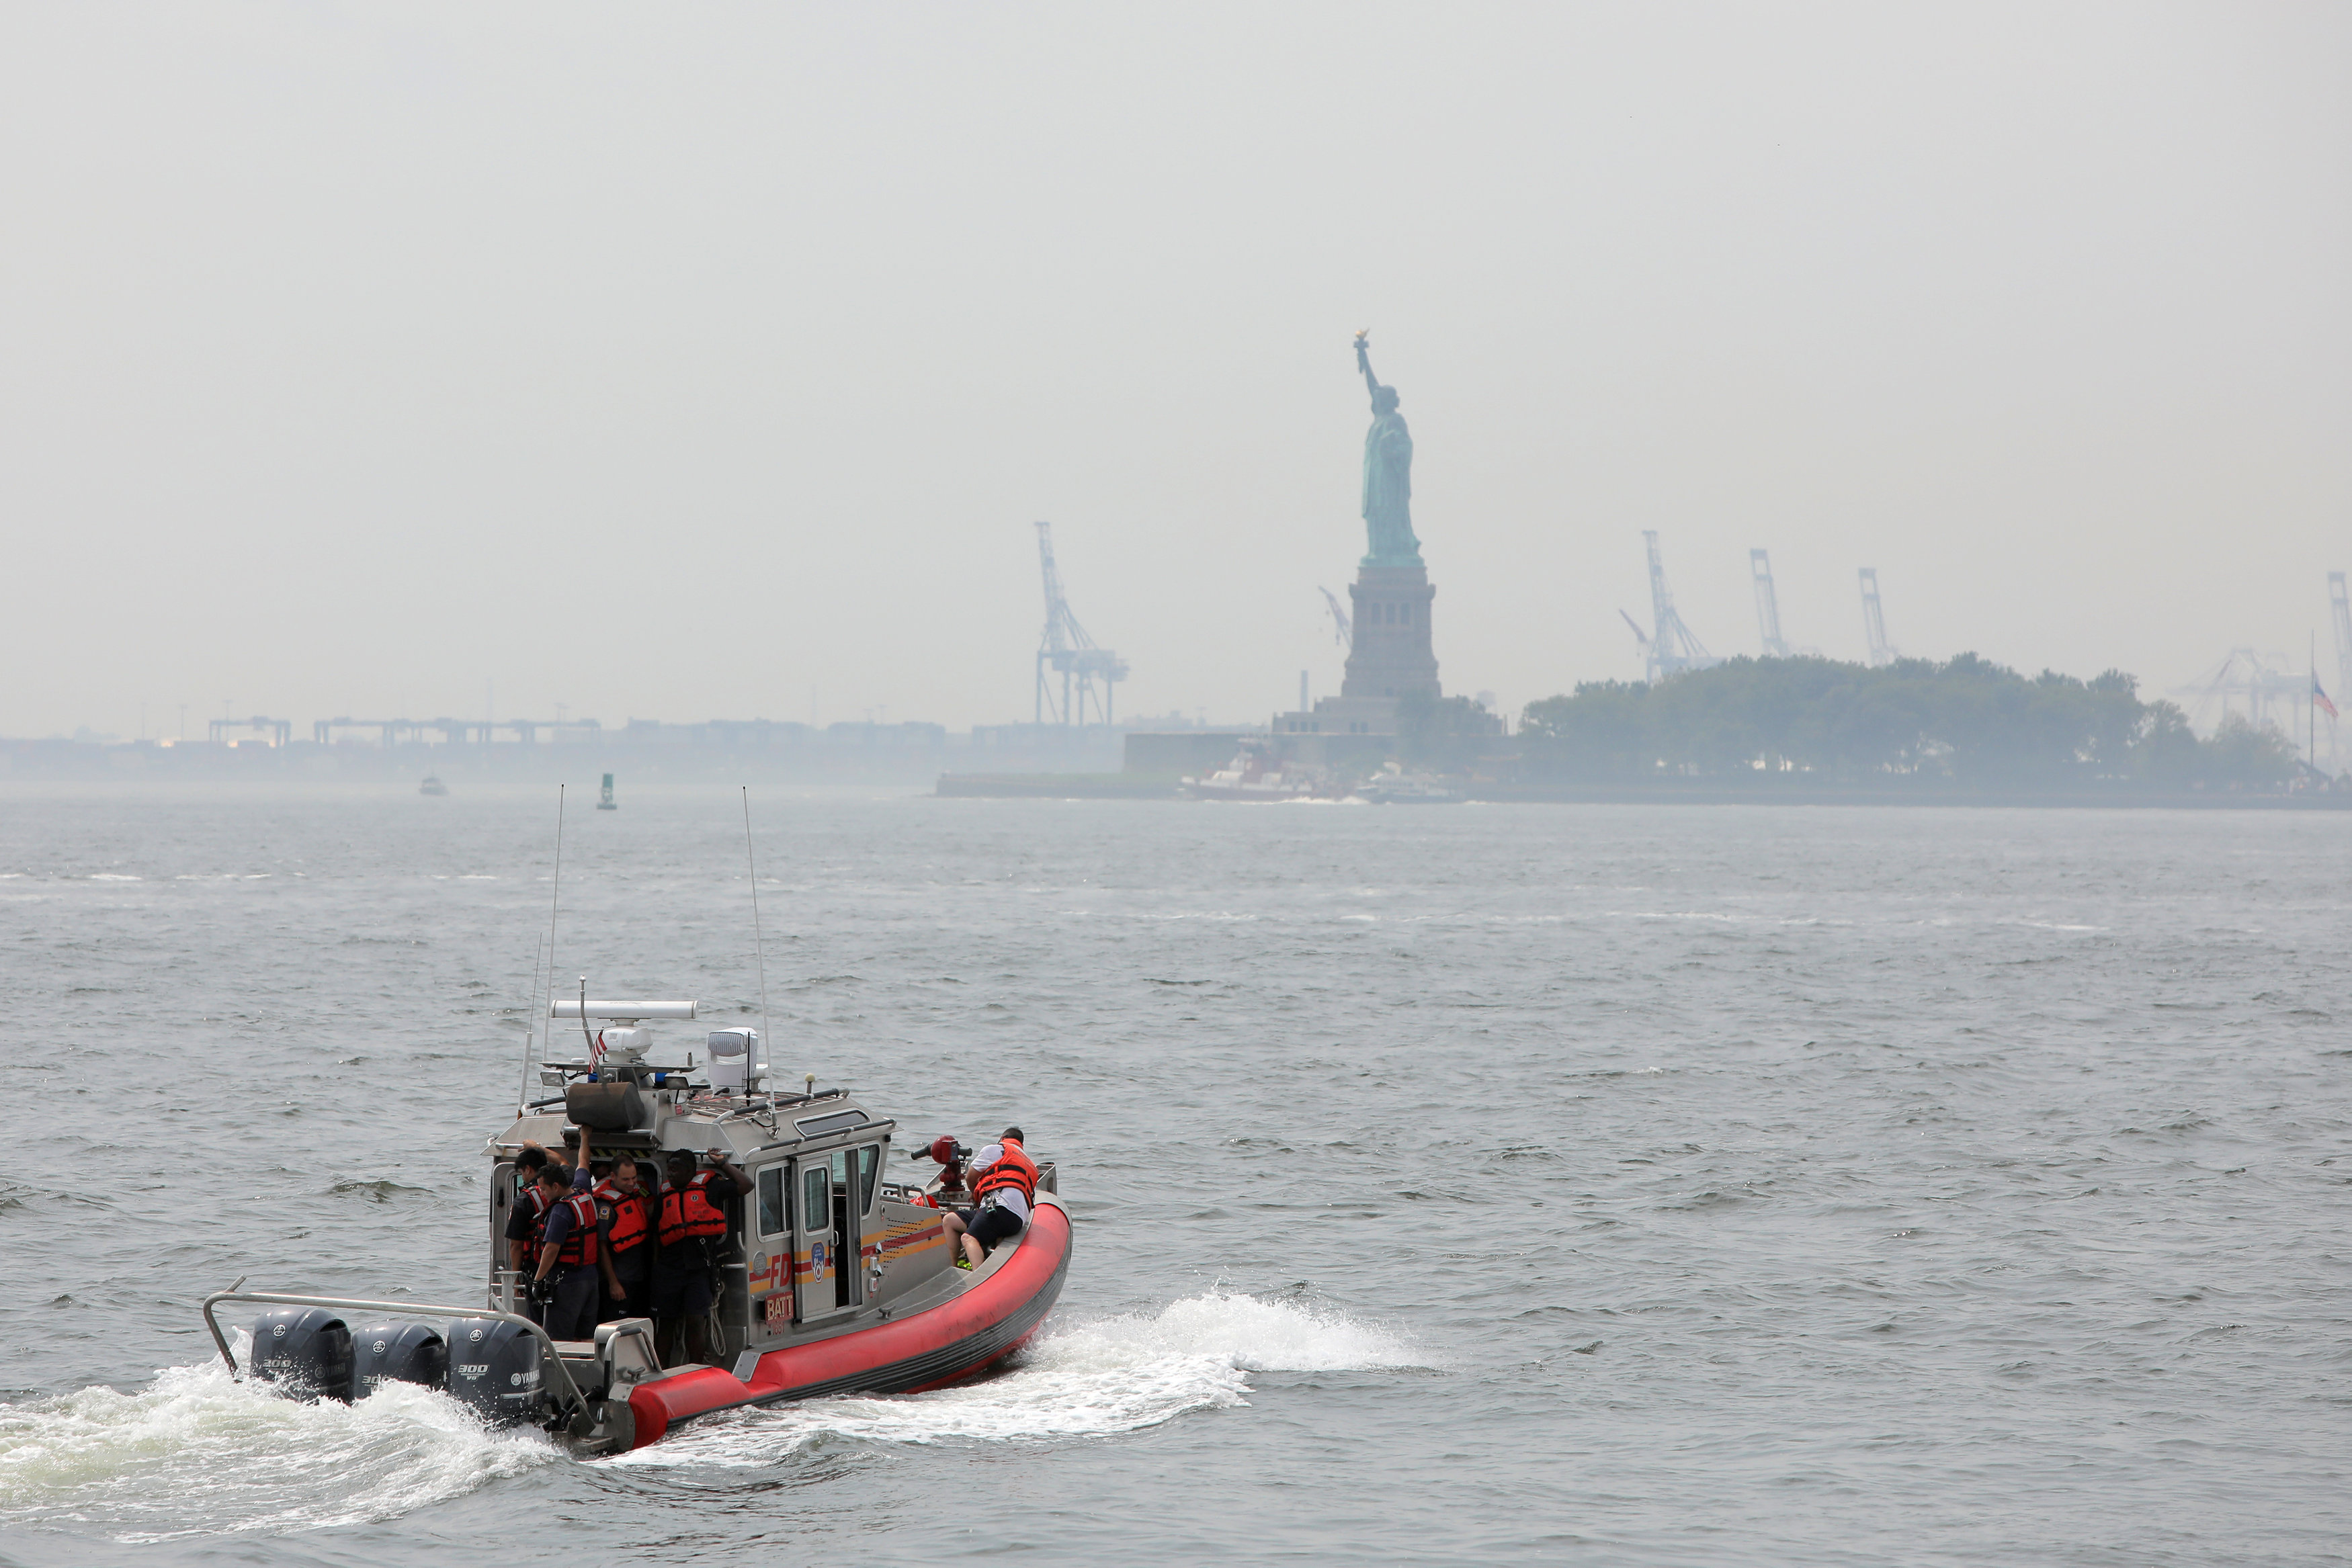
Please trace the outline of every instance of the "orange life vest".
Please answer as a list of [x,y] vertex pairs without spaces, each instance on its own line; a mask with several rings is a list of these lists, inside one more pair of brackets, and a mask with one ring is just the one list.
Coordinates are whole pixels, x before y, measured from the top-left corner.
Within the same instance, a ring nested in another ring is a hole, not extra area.
[[596,1186],[592,1195],[597,1203],[599,1215],[605,1227],[605,1241],[616,1259],[644,1243],[649,1231],[645,1205],[638,1197],[623,1192],[609,1179]]
[[556,1254],[556,1263],[566,1267],[595,1264],[598,1260],[598,1218],[593,1196],[588,1193],[576,1193],[562,1201],[571,1210],[572,1221]]
[[725,1236],[728,1228],[724,1209],[714,1199],[709,1189],[718,1173],[701,1170],[681,1186],[668,1186],[662,1195],[659,1241],[664,1248],[676,1247],[690,1239],[714,1239]]
[[1025,1201],[1034,1202],[1039,1172],[1017,1141],[1006,1139],[1002,1142],[1003,1152],[1000,1158],[982,1171],[972,1189],[975,1197],[984,1198],[991,1193],[1009,1188],[1017,1188]]

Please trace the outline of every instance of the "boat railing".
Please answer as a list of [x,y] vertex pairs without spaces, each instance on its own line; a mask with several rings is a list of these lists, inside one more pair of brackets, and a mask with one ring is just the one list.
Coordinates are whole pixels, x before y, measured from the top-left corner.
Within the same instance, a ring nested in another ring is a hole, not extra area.
[[573,1379],[560,1348],[541,1325],[520,1314],[482,1308],[465,1308],[414,1301],[384,1301],[281,1292],[244,1291],[239,1284],[206,1296],[201,1305],[205,1323],[232,1375],[242,1375],[228,1343],[215,1318],[215,1307],[228,1301],[315,1307],[350,1312],[376,1312],[405,1318],[492,1319],[520,1325],[542,1343],[546,1363],[552,1367],[566,1409],[587,1415],[590,1405]]

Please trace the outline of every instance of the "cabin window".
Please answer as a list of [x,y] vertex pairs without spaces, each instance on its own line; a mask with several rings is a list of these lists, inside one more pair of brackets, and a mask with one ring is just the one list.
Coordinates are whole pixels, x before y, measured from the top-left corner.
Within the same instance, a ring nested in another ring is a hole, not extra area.
[[803,1138],[817,1138],[828,1133],[860,1124],[866,1120],[865,1113],[857,1110],[846,1110],[796,1121],[793,1125]]
[[760,1230],[764,1237],[785,1234],[790,1228],[787,1199],[786,1171],[782,1165],[776,1165],[761,1171],[757,1177]]
[[866,1145],[856,1150],[860,1182],[859,1189],[861,1197],[860,1213],[871,1213],[881,1164],[878,1145]]
[[808,1163],[803,1168],[803,1224],[813,1233],[821,1231],[825,1226],[830,1208],[831,1171],[827,1164],[820,1159]]

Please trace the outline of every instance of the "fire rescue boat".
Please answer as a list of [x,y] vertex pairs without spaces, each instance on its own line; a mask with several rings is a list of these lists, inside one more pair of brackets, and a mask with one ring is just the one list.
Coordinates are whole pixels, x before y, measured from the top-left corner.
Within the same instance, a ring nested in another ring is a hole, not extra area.
[[1223,768],[1199,778],[1186,776],[1180,780],[1181,790],[1190,799],[1217,800],[1282,801],[1339,798],[1343,794],[1327,776],[1300,763],[1277,759],[1265,741],[1244,738],[1234,758]]
[[[1058,1298],[1070,1261],[1071,1228],[1053,1162],[1039,1161],[1030,1224],[971,1271],[954,1266],[940,1203],[961,1197],[953,1163],[924,1183],[887,1178],[897,1124],[843,1089],[776,1094],[761,1061],[757,1030],[711,1030],[703,1068],[651,1065],[649,1021],[694,1019],[695,1001],[557,1001],[550,1016],[603,1021],[601,1057],[541,1063],[541,1083],[560,1092],[526,1105],[485,1145],[489,1171],[482,1308],[244,1290],[245,1281],[204,1300],[204,1319],[233,1374],[240,1371],[216,1312],[229,1302],[269,1307],[252,1324],[249,1374],[299,1397],[357,1400],[390,1378],[440,1387],[494,1424],[542,1426],[589,1456],[642,1448],[681,1423],[713,1411],[837,1394],[916,1392],[967,1379],[998,1364],[1034,1335]],[[597,1325],[593,1341],[556,1340],[524,1312],[525,1281],[508,1263],[505,1230],[523,1191],[518,1158],[528,1141],[556,1148],[567,1124],[584,1130],[597,1160],[625,1154],[658,1164],[670,1151],[719,1152],[752,1179],[752,1192],[730,1205],[709,1340],[717,1364],[660,1364],[651,1320],[629,1317]]]

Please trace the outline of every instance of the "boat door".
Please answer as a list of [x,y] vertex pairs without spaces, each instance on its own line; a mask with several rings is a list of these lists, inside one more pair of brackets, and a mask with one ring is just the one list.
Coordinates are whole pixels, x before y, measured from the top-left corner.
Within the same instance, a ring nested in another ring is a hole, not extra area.
[[756,1208],[755,1235],[747,1239],[746,1250],[754,1261],[747,1275],[747,1286],[754,1300],[758,1327],[768,1335],[785,1332],[798,1310],[793,1287],[795,1236],[790,1221],[789,1185],[793,1173],[790,1162],[778,1162],[755,1172]]
[[833,1158],[823,1155],[800,1158],[793,1162],[798,1197],[792,1218],[794,1223],[793,1272],[796,1293],[797,1315],[801,1322],[820,1320],[845,1310],[850,1304],[837,1301],[841,1259],[835,1254]]

